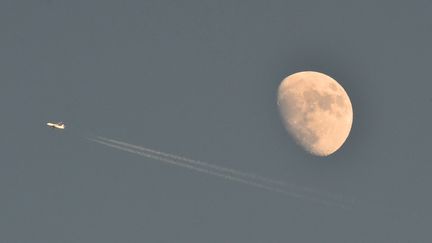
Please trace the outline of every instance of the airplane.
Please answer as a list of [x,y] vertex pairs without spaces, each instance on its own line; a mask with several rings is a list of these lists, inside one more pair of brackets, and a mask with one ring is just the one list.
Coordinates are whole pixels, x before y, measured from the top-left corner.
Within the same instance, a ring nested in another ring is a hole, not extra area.
[[45,124],[51,128],[56,129],[61,129],[61,130],[65,129],[65,126],[63,122],[55,123],[47,122],[49,123]]

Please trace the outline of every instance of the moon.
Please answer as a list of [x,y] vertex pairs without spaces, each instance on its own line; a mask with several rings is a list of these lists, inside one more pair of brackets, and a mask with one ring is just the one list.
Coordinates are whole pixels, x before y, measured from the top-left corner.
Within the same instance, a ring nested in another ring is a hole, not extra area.
[[345,142],[350,132],[352,126],[353,116],[352,104],[348,95],[342,86],[334,79],[322,73],[311,71],[303,71],[291,75],[285,78],[281,83],[278,89],[277,105],[285,127],[299,145],[312,154],[319,156],[327,156],[338,150]]

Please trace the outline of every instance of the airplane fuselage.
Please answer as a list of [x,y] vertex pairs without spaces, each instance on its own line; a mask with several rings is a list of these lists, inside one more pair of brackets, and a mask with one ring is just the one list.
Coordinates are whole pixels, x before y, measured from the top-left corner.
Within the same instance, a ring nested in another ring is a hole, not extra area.
[[49,121],[46,125],[52,128],[61,129],[63,129],[61,130],[65,129],[65,125],[62,123],[50,123]]

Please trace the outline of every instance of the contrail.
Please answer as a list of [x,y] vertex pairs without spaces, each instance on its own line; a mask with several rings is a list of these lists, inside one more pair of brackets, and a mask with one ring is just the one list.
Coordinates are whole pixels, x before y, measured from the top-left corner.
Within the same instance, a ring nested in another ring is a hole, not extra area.
[[[171,158],[173,160],[185,162],[191,164],[209,168],[223,173],[230,173],[233,175],[254,180],[266,184],[271,184],[296,190],[300,190],[306,192],[311,193],[329,198],[332,200],[344,201],[348,201],[347,199],[341,196],[322,192],[309,188],[300,186],[282,181],[268,178],[251,173],[241,171],[212,164],[202,161],[188,158],[152,149],[144,147],[113,139],[98,136],[98,139],[115,144],[135,149],[165,157]],[[351,199],[351,203],[353,202]]]
[[116,149],[135,154],[145,157],[153,159],[170,164],[186,168],[207,174],[223,178],[228,180],[235,181],[241,183],[270,191],[276,192],[296,198],[305,199],[329,206],[337,207],[345,209],[350,209],[351,207],[344,204],[323,200],[322,199],[296,193],[267,185],[242,178],[237,176],[231,175],[225,173],[214,171],[194,165],[185,163],[172,159],[150,154],[146,152],[133,149],[129,147],[123,146],[107,141],[100,139],[96,139],[88,138],[88,140]]

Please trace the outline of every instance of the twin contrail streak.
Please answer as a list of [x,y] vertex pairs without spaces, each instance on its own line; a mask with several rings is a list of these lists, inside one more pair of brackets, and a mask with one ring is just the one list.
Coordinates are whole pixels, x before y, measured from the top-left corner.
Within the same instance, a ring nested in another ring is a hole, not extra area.
[[212,164],[202,161],[188,158],[177,155],[164,152],[144,147],[113,139],[98,136],[97,139],[102,140],[122,146],[128,147],[161,156],[170,158],[177,161],[180,161],[195,165],[204,167],[218,171],[222,173],[229,173],[235,176],[251,179],[255,181],[266,184],[271,184],[275,185],[279,187],[285,187],[285,189],[295,190],[299,190],[304,192],[322,196],[331,199],[329,200],[345,201],[349,201],[342,197],[343,196],[318,191],[311,188],[303,187],[290,183],[284,181],[276,180],[258,175],[255,174],[224,167]]
[[234,181],[259,188],[279,193],[293,197],[305,199],[329,206],[334,206],[347,209],[351,207],[344,204],[327,200],[321,198],[294,192],[286,189],[288,188],[280,188],[269,184],[277,184],[283,186],[287,186],[294,187],[286,183],[270,179],[252,174],[210,164],[202,161],[194,160],[171,154],[155,150],[108,138],[99,137],[97,138],[87,138],[91,141],[113,148],[145,157],[173,165],[193,170],[199,172],[219,177],[228,180]]
[[129,147],[143,151],[167,157],[189,163],[210,168],[223,172],[228,172],[235,175],[251,178],[257,180],[264,182],[284,186],[294,186],[288,184],[285,182],[271,179],[260,176],[254,174],[223,167],[212,164],[198,160],[195,160],[164,152],[159,151],[141,146],[139,146],[124,142],[113,139],[110,139],[102,137],[97,137],[102,140],[103,140],[120,145],[124,146]]

